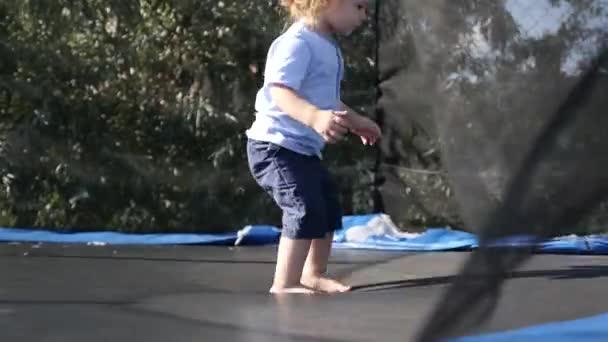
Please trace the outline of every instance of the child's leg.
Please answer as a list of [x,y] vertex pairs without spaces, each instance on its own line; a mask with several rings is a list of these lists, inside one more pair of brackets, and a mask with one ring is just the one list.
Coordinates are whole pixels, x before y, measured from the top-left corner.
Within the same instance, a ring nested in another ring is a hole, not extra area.
[[334,230],[341,228],[342,224],[342,212],[340,202],[338,196],[338,190],[329,173],[326,169],[322,169],[321,175],[323,200],[326,208],[326,222],[328,229],[324,239],[312,240],[311,247],[304,267],[303,274],[302,283],[312,288],[331,293],[349,291],[350,287],[335,280],[330,278],[327,274],[327,267],[331,252]]
[[324,239],[317,239],[312,241],[303,271],[301,280],[302,284],[316,290],[331,293],[335,293],[346,292],[350,290],[350,287],[336,280],[329,278],[326,274],[327,270],[327,266],[331,251],[331,246],[333,238],[333,233],[328,233]]
[[259,185],[269,193],[283,213],[282,224],[283,229],[278,252],[276,269],[271,292],[276,293],[308,293],[313,291],[302,286],[301,281],[303,267],[311,246],[311,239],[322,239],[327,231],[326,227],[326,210],[322,193],[322,174],[318,158],[305,156],[273,144],[249,141],[248,146],[248,154],[250,169]]
[[311,245],[311,240],[299,239],[293,239],[286,237],[281,237],[279,244],[275,274],[273,284],[270,292],[275,294],[284,293],[314,293],[314,291],[301,285],[302,270],[309,250]]
[[331,244],[333,237],[333,233],[328,233],[324,239],[316,239],[311,242],[310,250],[309,250],[303,272],[304,275],[315,275],[319,276],[324,275],[327,271],[327,264],[330,256],[331,250]]

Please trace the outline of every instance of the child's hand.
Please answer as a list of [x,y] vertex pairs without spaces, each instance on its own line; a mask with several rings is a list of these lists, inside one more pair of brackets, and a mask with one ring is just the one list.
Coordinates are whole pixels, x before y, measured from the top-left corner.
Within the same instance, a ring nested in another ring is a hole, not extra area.
[[324,138],[327,143],[335,143],[341,140],[348,131],[348,125],[346,116],[346,112],[326,110],[322,110],[317,112],[312,128],[320,134]]
[[361,139],[364,145],[374,145],[378,139],[380,139],[382,134],[380,128],[375,122],[368,118],[357,114],[351,113],[347,117],[348,126],[353,134],[358,135]]

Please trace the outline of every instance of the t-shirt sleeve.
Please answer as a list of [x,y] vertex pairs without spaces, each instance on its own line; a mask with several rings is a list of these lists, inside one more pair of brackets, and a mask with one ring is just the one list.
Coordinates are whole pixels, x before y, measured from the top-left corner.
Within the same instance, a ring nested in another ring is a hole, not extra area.
[[273,43],[268,54],[268,58],[266,63],[265,78],[265,82],[271,84],[280,84],[286,86],[295,90],[299,90],[303,80],[306,76],[312,57],[311,49],[303,39],[295,37],[283,37]]

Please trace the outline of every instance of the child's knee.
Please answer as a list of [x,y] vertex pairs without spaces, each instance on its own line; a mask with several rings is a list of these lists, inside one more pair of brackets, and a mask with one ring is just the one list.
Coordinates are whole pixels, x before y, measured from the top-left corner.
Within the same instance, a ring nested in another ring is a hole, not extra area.
[[327,210],[322,204],[323,201],[319,200],[315,202],[311,201],[307,203],[301,199],[296,199],[299,203],[289,209],[284,209],[283,216],[283,236],[294,239],[321,239],[325,237],[328,231]]

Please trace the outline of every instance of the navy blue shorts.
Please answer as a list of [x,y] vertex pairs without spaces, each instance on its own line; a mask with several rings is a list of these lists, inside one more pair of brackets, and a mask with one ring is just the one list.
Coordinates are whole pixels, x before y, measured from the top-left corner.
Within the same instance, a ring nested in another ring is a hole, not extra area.
[[282,236],[294,239],[317,239],[324,238],[326,234],[342,228],[342,212],[339,200],[337,188],[326,168],[318,157],[304,155],[272,143],[248,139],[247,148],[248,161],[251,174],[266,193],[270,195],[282,211]]

